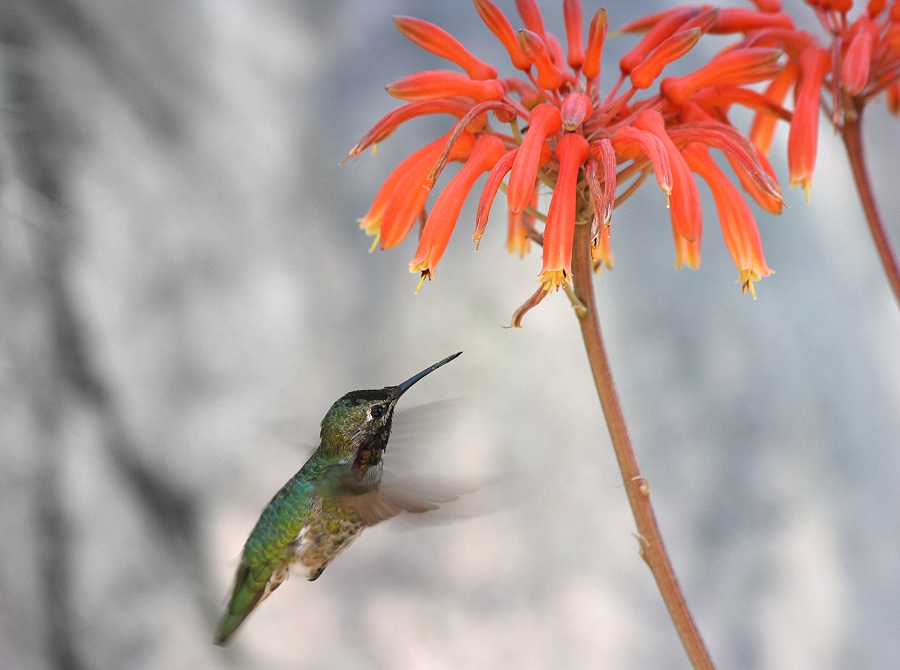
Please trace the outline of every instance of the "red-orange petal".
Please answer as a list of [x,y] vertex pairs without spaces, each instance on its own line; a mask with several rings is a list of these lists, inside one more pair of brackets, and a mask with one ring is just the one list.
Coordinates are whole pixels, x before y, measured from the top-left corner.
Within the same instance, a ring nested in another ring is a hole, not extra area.
[[543,244],[543,263],[540,279],[545,289],[558,288],[571,277],[571,261],[575,222],[578,172],[581,166],[590,156],[590,146],[583,136],[576,134],[565,134],[557,143],[555,150],[560,168],[548,211]]
[[643,154],[651,161],[659,188],[665,192],[667,197],[671,195],[673,186],[672,172],[666,147],[656,135],[648,131],[629,126],[623,126],[617,130],[612,139],[612,144],[618,154],[629,159],[637,159]]
[[[872,59],[872,55],[875,36],[866,24],[873,23],[868,20],[864,22],[864,18],[860,18],[855,25],[858,29],[850,42],[844,57],[842,69],[842,80],[844,91],[851,96],[855,96],[861,93],[868,82]],[[872,26],[873,30],[877,30],[877,26]]]
[[[778,117],[764,110],[759,110],[755,116],[748,136],[751,141],[763,154],[768,154],[774,134]],[[799,69],[793,61],[789,61],[782,72],[773,79],[764,93],[765,97],[780,106],[796,80]]]
[[532,62],[523,54],[519,46],[516,33],[506,16],[491,0],[473,0],[476,9],[484,22],[506,49],[515,68],[524,71],[528,71]]
[[763,12],[778,12],[781,10],[782,6],[781,0],[751,0],[758,9]]
[[664,78],[660,85],[661,92],[676,105],[683,105],[698,90],[707,86],[739,86],[769,79],[780,73],[782,66],[777,62],[782,54],[781,49],[763,48],[749,48],[732,50],[721,53],[706,65],[690,74],[679,77]]
[[[784,204],[781,196],[775,197],[768,191],[760,187],[759,183],[742,170],[734,159],[726,154],[728,160],[738,177],[743,189],[749,194],[760,207],[771,214],[778,215],[782,213]],[[777,176],[773,167],[765,155],[756,147],[756,157],[762,167],[773,183],[777,183]]]
[[487,224],[491,207],[503,179],[510,170],[518,152],[517,147],[504,155],[492,168],[484,185],[476,213],[475,226],[475,232],[472,239],[478,244]]
[[683,5],[676,7],[644,15],[618,28],[615,32],[624,34],[629,33],[636,33],[634,34],[646,33],[661,21],[665,19],[671,15],[684,9]]
[[491,135],[483,135],[477,141],[468,159],[458,173],[451,179],[438,197],[427,220],[414,258],[409,266],[411,272],[422,272],[424,276],[431,276],[436,268],[446,248],[466,198],[474,183],[482,173],[490,169],[502,158],[506,151],[502,141]]
[[432,155],[436,158],[442,150],[449,136],[448,132],[447,134],[422,147],[402,160],[384,181],[366,214],[358,220],[361,229],[365,231],[368,236],[380,235],[384,213],[389,201],[396,191],[399,183],[424,156]]
[[[388,249],[397,245],[406,237],[423,209],[433,183],[428,181],[428,175],[441,155],[450,136],[449,132],[440,141],[428,145],[430,151],[422,154],[398,183],[385,208],[381,226],[381,249]],[[451,149],[450,160],[461,160],[469,155],[475,143],[474,137],[471,133],[463,132]]]
[[[603,170],[603,191],[598,200],[597,194],[592,190],[594,198],[598,224],[608,225],[611,219],[612,213],[614,207],[617,182],[617,163],[614,149],[611,140],[605,138],[591,142],[591,155],[599,163]],[[596,230],[592,232],[596,235]]]
[[520,212],[527,206],[532,194],[539,165],[544,139],[561,131],[562,125],[559,109],[548,103],[542,103],[532,110],[529,117],[529,128],[520,146],[510,174],[508,191],[507,195],[509,208],[512,212]]
[[744,199],[728,178],[718,167],[705,147],[696,143],[686,146],[682,153],[691,169],[706,181],[713,195],[725,243],[728,250],[739,270],[743,293],[749,291],[755,296],[753,282],[772,273],[765,262],[759,233],[752,212]]
[[682,155],[666,132],[665,123],[658,111],[646,110],[638,115],[634,123],[635,127],[652,133],[661,140],[667,152],[672,172],[672,187],[670,213],[674,226],[687,241],[693,241],[699,239],[702,227],[702,211],[696,184]]
[[638,89],[649,88],[661,73],[665,66],[681,57],[693,48],[700,39],[702,32],[699,27],[677,33],[664,40],[647,58],[633,69],[630,74],[630,79],[633,86]]
[[574,92],[566,97],[560,109],[560,114],[563,127],[569,131],[573,131],[591,116],[593,108],[592,102],[589,96],[580,92]]
[[582,72],[588,80],[596,79],[601,74],[601,63],[602,53],[608,27],[608,15],[606,9],[600,8],[595,14],[589,27],[589,31],[587,47],[582,68]]
[[357,142],[348,154],[348,158],[355,158],[368,147],[385,139],[401,124],[418,116],[444,113],[451,114],[459,119],[465,115],[473,105],[469,102],[457,99],[448,99],[444,100],[433,100],[410,102],[390,112],[383,117]]
[[688,20],[700,13],[701,7],[681,7],[670,12],[653,26],[641,41],[620,59],[619,65],[622,73],[627,75],[642,62],[664,41],[674,34]]
[[584,54],[582,6],[580,0],[563,0],[563,9],[567,40],[567,63],[574,70],[578,70],[582,65],[584,61]]
[[438,56],[446,59],[460,66],[472,79],[479,80],[497,79],[497,71],[495,67],[477,58],[462,45],[458,40],[445,30],[427,21],[413,17],[395,16],[393,20],[400,32],[418,46]]
[[526,28],[540,37],[542,41],[546,41],[547,37],[541,12],[536,0],[516,0],[516,6]]
[[[521,259],[530,251],[531,245],[531,238],[528,233],[528,227],[533,227],[533,222],[530,215],[525,211],[518,213],[514,213],[507,210],[507,232],[506,249],[511,254],[517,253]],[[536,186],[534,195],[532,199],[532,207],[537,207],[538,195],[538,189]],[[526,220],[528,223],[526,228]]]
[[794,25],[791,16],[785,13],[760,12],[752,9],[740,8],[723,8],[720,13],[718,18],[709,30],[711,34],[745,33],[766,28],[782,28],[793,29]]
[[804,51],[800,58],[800,73],[796,90],[796,103],[788,140],[788,159],[791,187],[801,185],[806,192],[808,201],[811,187],[817,151],[819,112],[822,81],[831,69],[831,60],[827,51],[816,46]]
[[867,4],[867,14],[871,17],[875,17],[881,13],[885,8],[887,3],[886,0],[870,0]]
[[395,98],[412,101],[421,100],[431,100],[459,96],[471,98],[477,102],[501,99],[506,91],[505,83],[496,79],[476,81],[465,75],[450,71],[440,70],[416,72],[385,86],[388,93]]
[[553,90],[561,86],[564,80],[563,76],[553,63],[547,50],[545,43],[537,33],[527,30],[519,30],[517,36],[521,50],[534,66],[537,72],[536,79],[538,86],[546,90]]
[[895,116],[900,116],[900,82],[896,81],[887,88],[886,95],[886,101],[887,107],[890,113]]
[[[722,151],[735,168],[738,173],[747,177],[755,184],[757,189],[779,201],[782,196],[777,182],[770,170],[765,167],[769,162],[759,158],[761,155],[756,147],[731,126],[718,121],[701,121],[680,124],[668,132],[676,146],[685,146],[693,142],[699,142]],[[692,111],[692,107],[690,103],[684,107],[686,112]]]
[[614,261],[614,255],[611,249],[611,225],[602,225],[596,238],[592,243],[591,250],[591,257],[595,264],[595,269],[599,273],[604,264],[608,270],[612,270]]

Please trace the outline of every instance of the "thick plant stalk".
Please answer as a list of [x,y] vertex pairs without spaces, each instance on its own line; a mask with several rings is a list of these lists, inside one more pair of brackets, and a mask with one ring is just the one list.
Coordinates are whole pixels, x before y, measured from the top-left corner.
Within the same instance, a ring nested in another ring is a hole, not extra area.
[[900,272],[880,216],[866,168],[861,132],[861,124],[863,108],[862,104],[856,104],[854,112],[846,114],[841,132],[847,152],[856,185],[871,234],[886,274],[898,304],[900,304]]
[[698,670],[713,670],[714,666],[683,596],[663,543],[649,496],[649,484],[641,474],[614,385],[601,334],[594,295],[592,263],[590,253],[590,225],[580,224],[576,226],[573,254],[573,274],[575,294],[580,304],[576,304],[576,313],[579,319],[585,345],[598,393],[639,535],[640,553],[652,572],[667,608],[693,667]]

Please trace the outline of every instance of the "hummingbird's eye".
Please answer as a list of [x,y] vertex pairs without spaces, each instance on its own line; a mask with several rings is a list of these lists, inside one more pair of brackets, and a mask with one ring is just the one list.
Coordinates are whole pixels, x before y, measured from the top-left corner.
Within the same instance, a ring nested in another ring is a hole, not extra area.
[[377,419],[382,417],[384,413],[384,408],[380,405],[376,405],[371,408],[371,414],[372,418]]

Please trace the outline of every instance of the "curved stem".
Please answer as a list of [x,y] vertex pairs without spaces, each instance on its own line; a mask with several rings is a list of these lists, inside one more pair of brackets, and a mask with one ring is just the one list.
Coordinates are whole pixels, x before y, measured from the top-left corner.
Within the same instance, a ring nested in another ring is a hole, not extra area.
[[841,135],[844,141],[856,185],[873,240],[875,244],[887,277],[896,299],[900,304],[900,272],[880,216],[865,164],[861,130],[861,123],[863,108],[862,103],[855,102],[853,113],[846,113]]
[[590,252],[590,225],[576,225],[573,255],[574,292],[584,309],[575,310],[579,320],[588,357],[598,393],[639,535],[640,553],[650,569],[694,669],[713,670],[714,666],[683,596],[664,546],[649,497],[649,483],[641,474],[629,435],[612,377],[601,334],[593,288],[592,266]]

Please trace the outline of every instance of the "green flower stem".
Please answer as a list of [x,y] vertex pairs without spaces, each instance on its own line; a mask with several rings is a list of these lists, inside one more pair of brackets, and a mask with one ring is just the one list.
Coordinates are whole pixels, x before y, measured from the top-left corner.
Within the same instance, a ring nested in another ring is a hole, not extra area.
[[693,667],[697,670],[714,670],[714,666],[683,596],[663,543],[650,500],[649,482],[642,475],[629,437],[625,420],[614,385],[600,330],[593,287],[593,275],[590,251],[590,225],[576,225],[573,255],[573,269],[574,291],[583,308],[577,311],[588,357],[600,400],[637,528],[641,555],[651,570],[676,629]]
[[846,113],[841,131],[856,185],[872,237],[896,300],[900,303],[900,272],[878,210],[865,163],[861,129],[863,102],[855,103],[855,113]]

